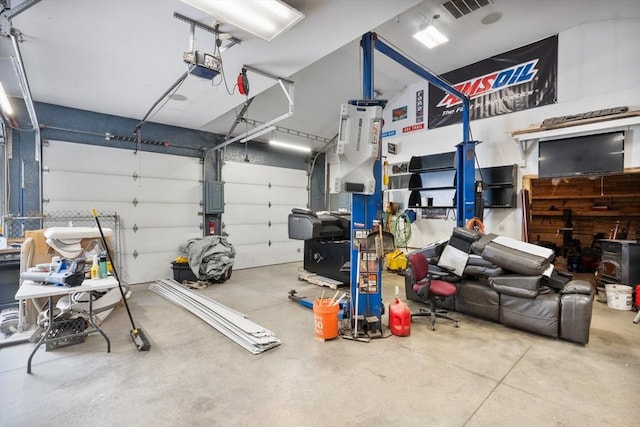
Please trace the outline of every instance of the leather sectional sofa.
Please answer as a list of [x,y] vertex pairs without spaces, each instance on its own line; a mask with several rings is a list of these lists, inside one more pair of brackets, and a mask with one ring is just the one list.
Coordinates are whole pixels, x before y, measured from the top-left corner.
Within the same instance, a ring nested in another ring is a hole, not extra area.
[[[509,326],[586,345],[589,339],[593,298],[593,288],[590,282],[582,280],[572,280],[572,276],[555,270],[552,263],[554,256],[553,252],[545,248],[491,234],[484,235],[462,228],[455,228],[450,240],[433,244],[420,250],[429,260],[430,268],[438,271],[440,265],[451,271],[455,269],[457,274],[451,274],[445,279],[456,284],[457,294],[441,303],[443,308],[497,322]],[[416,294],[412,272],[409,266],[405,273],[405,287],[407,300],[424,301]]]

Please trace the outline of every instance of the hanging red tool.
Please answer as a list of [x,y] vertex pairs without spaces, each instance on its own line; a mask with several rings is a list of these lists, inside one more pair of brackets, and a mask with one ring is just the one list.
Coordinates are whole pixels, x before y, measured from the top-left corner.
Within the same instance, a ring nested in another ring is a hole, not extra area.
[[249,90],[249,82],[246,73],[246,68],[242,68],[242,70],[237,79],[237,84],[239,91],[240,94],[243,95],[248,96]]

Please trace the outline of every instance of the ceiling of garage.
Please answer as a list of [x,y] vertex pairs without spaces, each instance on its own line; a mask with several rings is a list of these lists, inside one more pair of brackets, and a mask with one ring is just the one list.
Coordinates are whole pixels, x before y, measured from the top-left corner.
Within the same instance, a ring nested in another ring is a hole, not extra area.
[[[219,28],[243,41],[222,54],[225,80],[218,76],[212,81],[190,75],[170,99],[152,114],[150,121],[194,129],[226,134],[246,99],[234,86],[239,72],[244,64],[294,81],[294,115],[279,122],[279,126],[330,139],[336,135],[340,103],[361,96],[361,53],[358,42],[365,31],[374,31],[395,47],[436,73],[443,73],[582,24],[602,20],[640,18],[640,0],[494,0],[488,5],[458,19],[453,18],[442,5],[443,0],[287,0],[288,4],[305,13],[305,19],[269,43],[225,24]],[[13,19],[12,26],[22,33],[20,46],[33,100],[141,120],[154,103],[186,70],[182,55],[189,47],[189,25],[172,16],[177,12],[204,24],[213,25],[214,19],[178,0],[42,0]],[[249,71],[250,96],[255,98],[248,111],[248,119],[265,122],[286,113],[288,106],[282,91],[274,80]],[[375,58],[374,86],[382,98],[391,99],[405,87],[421,79],[378,53]],[[9,57],[14,55],[10,40],[4,39],[0,45],[0,78],[10,96],[21,97],[16,76]],[[451,41],[431,50],[424,48],[412,36],[420,25],[430,19]],[[211,52],[214,47],[214,36],[196,28],[195,49]],[[325,142],[279,135],[279,139],[289,140],[321,150]],[[503,18],[490,25],[483,24],[482,19],[494,12],[500,12]],[[251,126],[243,124],[236,128],[234,136]],[[13,0],[11,6],[16,7],[22,2]]]

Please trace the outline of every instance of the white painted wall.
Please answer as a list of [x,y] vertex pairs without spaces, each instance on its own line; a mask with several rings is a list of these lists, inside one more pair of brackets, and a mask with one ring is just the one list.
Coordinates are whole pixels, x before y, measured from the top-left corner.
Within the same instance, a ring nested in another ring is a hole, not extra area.
[[[551,105],[471,122],[472,138],[483,142],[475,148],[480,167],[488,167],[515,164],[519,164],[518,189],[520,193],[522,175],[537,175],[537,144],[532,144],[524,159],[518,145],[511,136],[512,131],[529,127],[551,117],[575,114],[617,106],[640,107],[640,19],[588,23],[559,33],[558,84],[558,102]],[[424,155],[455,151],[455,147],[462,139],[462,125],[453,125],[431,130],[425,130],[402,134],[402,127],[414,124],[408,120],[415,117],[415,91],[423,89],[427,98],[428,84],[424,81],[406,88],[405,92],[389,102],[384,112],[385,131],[396,128],[396,136],[383,139],[383,155],[386,155],[387,142],[393,142],[399,145],[398,155],[389,155],[390,164],[407,161],[414,155]],[[517,239],[521,238],[521,209],[485,209],[484,222],[486,230]],[[420,247],[439,239],[449,237],[456,221],[451,218],[447,220],[431,219],[418,219],[413,225],[413,234],[409,246]],[[630,126],[625,147],[625,168],[640,167],[640,126]],[[407,105],[409,119],[392,123],[391,113],[393,109]],[[403,207],[407,206],[409,191],[404,194]]]

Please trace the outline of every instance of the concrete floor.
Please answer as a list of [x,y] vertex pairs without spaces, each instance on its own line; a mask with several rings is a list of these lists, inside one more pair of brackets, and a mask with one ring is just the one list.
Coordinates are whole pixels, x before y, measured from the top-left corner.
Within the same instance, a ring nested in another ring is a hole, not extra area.
[[[605,304],[595,302],[589,343],[585,346],[544,337],[460,314],[460,329],[441,319],[434,333],[426,326],[427,319],[415,319],[410,337],[392,337],[361,343],[338,338],[324,343],[314,339],[312,311],[286,299],[288,290],[296,288],[301,296],[318,297],[324,289],[296,279],[299,263],[235,271],[229,281],[199,291],[248,315],[250,319],[277,333],[283,345],[254,356],[191,314],[149,291],[147,285],[136,285],[130,303],[135,321],[153,342],[150,352],[137,352],[129,336],[130,327],[124,307],[113,312],[103,325],[113,344],[109,355],[103,338],[93,333],[85,343],[46,352],[41,348],[34,357],[33,374],[26,374],[26,364],[32,343],[0,348],[0,426],[150,426],[388,426],[636,426],[640,424],[640,325],[632,324],[635,312],[609,309]],[[403,289],[403,277],[384,272],[384,302],[389,305],[396,285]],[[409,303],[414,310],[421,304]]]

